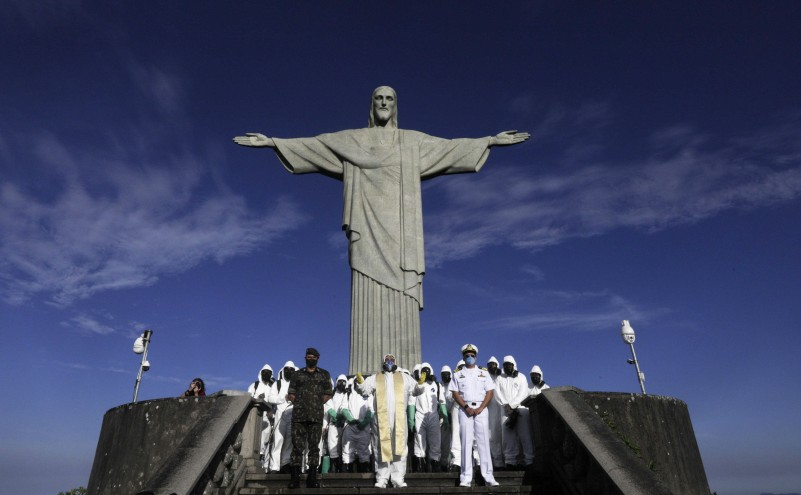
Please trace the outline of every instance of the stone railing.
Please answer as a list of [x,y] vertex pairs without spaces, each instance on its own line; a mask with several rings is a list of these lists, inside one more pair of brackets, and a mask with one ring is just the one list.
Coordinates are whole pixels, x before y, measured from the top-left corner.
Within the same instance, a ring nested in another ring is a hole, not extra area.
[[261,420],[259,404],[240,392],[224,392],[206,397],[161,399],[123,405],[108,411],[104,418],[88,488],[89,495],[117,494],[124,493],[142,495],[234,494],[243,483],[247,467],[258,463]]
[[524,403],[530,410],[531,428],[535,443],[535,463],[533,475],[542,480],[555,480],[561,493],[576,495],[666,495],[670,494],[693,495],[710,495],[708,485],[685,403],[673,398],[632,394],[587,392],[571,387],[559,387],[547,390],[539,396],[527,399]]

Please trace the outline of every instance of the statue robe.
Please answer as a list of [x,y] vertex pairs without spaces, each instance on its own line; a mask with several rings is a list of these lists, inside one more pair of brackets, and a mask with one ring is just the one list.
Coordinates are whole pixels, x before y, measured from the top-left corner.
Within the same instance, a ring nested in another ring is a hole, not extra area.
[[425,271],[420,181],[445,174],[476,172],[484,165],[489,153],[489,138],[445,140],[414,131],[375,127],[344,131],[308,138],[286,139],[273,138],[279,159],[292,174],[321,173],[344,182],[343,228],[349,241],[349,259],[352,273],[351,336],[349,373],[376,371],[388,349],[396,349],[399,364],[409,367],[421,360],[419,314],[423,306],[422,281]]

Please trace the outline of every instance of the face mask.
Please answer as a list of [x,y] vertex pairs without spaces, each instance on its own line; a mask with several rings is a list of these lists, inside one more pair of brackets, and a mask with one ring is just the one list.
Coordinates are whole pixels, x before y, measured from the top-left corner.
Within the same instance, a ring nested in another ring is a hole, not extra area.
[[343,382],[338,382],[336,387],[338,392],[344,393],[346,389],[346,384]]
[[285,380],[287,380],[291,381],[292,376],[294,372],[294,369],[285,369],[283,372],[283,376]]
[[443,373],[441,376],[442,381],[447,384],[448,383],[451,381],[451,374],[449,373]]
[[512,375],[514,372],[514,366],[510,364],[508,365],[504,364],[503,371],[508,375]]
[[475,364],[476,362],[476,358],[473,356],[469,356],[465,358],[465,361],[466,365],[471,366]]
[[262,371],[261,377],[263,382],[270,382],[270,381],[272,377],[272,372],[268,370],[267,370],[263,372]]
[[396,367],[394,360],[389,360],[383,363],[383,370],[388,372],[392,372],[395,371]]
[[305,360],[306,364],[306,367],[309,368],[313,368],[317,366],[318,360],[316,359],[307,359]]

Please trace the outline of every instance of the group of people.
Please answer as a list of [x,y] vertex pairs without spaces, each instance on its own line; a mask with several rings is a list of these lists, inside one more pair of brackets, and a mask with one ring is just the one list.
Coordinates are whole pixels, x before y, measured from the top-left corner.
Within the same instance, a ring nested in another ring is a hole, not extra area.
[[381,372],[365,377],[358,373],[350,378],[341,373],[334,382],[327,371],[317,366],[320,354],[315,348],[306,348],[305,367],[298,369],[292,361],[287,361],[275,377],[270,365],[264,365],[248,391],[252,397],[263,402],[261,454],[266,473],[291,473],[290,489],[300,487],[300,475],[305,467],[307,487],[320,487],[316,476],[322,463],[330,460],[329,470],[335,472],[375,472],[377,488],[404,487],[408,453],[412,453],[412,469],[416,471],[459,471],[460,486],[471,486],[474,464],[478,465],[485,484],[491,486],[498,485],[492,471],[500,469],[521,469],[533,462],[534,454],[527,409],[521,404],[526,398],[547,389],[541,369],[535,364],[528,376],[518,370],[514,356],[505,356],[502,363],[492,356],[484,368],[477,365],[478,347],[468,344],[461,348],[462,360],[453,368],[442,366],[438,380],[430,363],[417,364],[411,371],[399,368],[393,354],[385,354]]

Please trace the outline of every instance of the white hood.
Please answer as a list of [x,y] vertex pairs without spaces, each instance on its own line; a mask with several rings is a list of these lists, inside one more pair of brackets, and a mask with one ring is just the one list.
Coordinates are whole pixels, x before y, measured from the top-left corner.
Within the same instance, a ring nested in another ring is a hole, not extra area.
[[269,370],[269,371],[273,372],[273,370],[269,364],[265,364],[261,369],[258,374],[257,378],[260,382],[264,383],[261,379],[261,372],[265,370]]
[[517,365],[515,360],[513,356],[509,355],[505,356],[504,355],[503,362],[506,363],[511,363],[514,365],[514,369],[517,370]]

